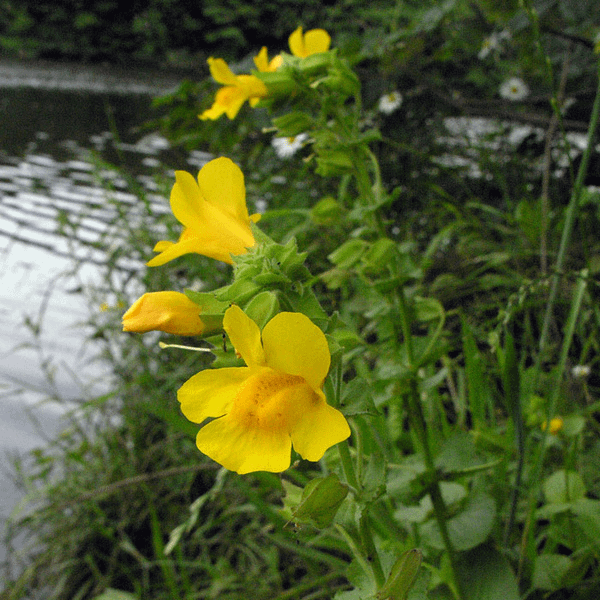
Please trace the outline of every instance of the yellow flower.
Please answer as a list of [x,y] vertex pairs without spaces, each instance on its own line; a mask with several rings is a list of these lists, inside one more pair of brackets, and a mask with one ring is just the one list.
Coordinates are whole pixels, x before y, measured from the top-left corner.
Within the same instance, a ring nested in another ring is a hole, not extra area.
[[255,106],[261,99],[267,95],[268,91],[264,83],[254,75],[235,75],[223,59],[209,57],[208,62],[211,74],[217,82],[225,85],[217,91],[214,102],[211,108],[204,111],[199,117],[204,120],[209,119],[215,120],[223,114],[227,115],[229,119],[234,119],[245,101],[247,100],[251,106]]
[[201,168],[196,181],[191,174],[183,171],[176,171],[176,182],[171,190],[170,203],[173,214],[185,228],[177,242],[161,241],[156,244],[153,251],[161,253],[148,262],[147,266],[159,266],[188,253],[197,253],[232,264],[231,255],[241,255],[246,253],[248,249],[256,244],[250,226],[250,221],[257,222],[261,215],[256,214],[249,217],[246,205],[244,179],[242,172],[230,159],[222,157],[212,160]]
[[[548,429],[551,434],[554,435],[558,434],[562,429],[564,424],[564,420],[560,417],[555,417],[550,420],[550,424]],[[541,425],[542,431],[545,431],[547,427],[547,423],[545,419]]]
[[268,60],[268,53],[266,47],[262,47],[258,55],[253,59],[258,71],[261,72],[273,72],[277,70],[281,65],[283,63],[283,59],[281,55],[277,55],[271,59],[271,61]]
[[172,291],[146,293],[133,303],[123,316],[123,331],[142,333],[154,330],[186,336],[198,335],[202,333],[205,327],[199,315],[200,311],[199,307],[184,294]]
[[223,326],[236,350],[248,366],[201,371],[186,382],[177,393],[182,412],[192,422],[201,423],[207,418],[214,418],[200,429],[196,440],[199,450],[228,469],[242,474],[257,471],[281,472],[289,467],[292,446],[305,460],[319,461],[328,448],[346,439],[351,432],[343,414],[329,405],[321,388],[330,366],[330,352],[323,332],[302,313],[280,312],[268,322],[260,334],[259,326],[235,305],[225,311]]
[[302,27],[298,27],[289,37],[289,45],[291,53],[297,57],[304,58],[313,54],[325,52],[329,49],[331,39],[328,33],[322,29],[315,29],[307,31],[304,35],[302,32]]

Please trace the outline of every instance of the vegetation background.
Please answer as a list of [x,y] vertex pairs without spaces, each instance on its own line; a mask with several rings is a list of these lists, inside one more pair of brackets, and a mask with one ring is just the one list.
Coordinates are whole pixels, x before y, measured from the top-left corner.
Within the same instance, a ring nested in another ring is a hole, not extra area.
[[[215,88],[204,61],[211,55],[242,65],[265,44],[271,54],[287,48],[287,37],[296,26],[325,28],[361,79],[365,122],[381,129],[383,136],[372,145],[382,167],[382,179],[395,191],[385,208],[387,235],[400,247],[415,290],[442,303],[446,317],[444,338],[436,350],[435,367],[422,375],[431,432],[439,441],[452,439],[457,456],[474,451],[499,462],[495,471],[470,482],[498,505],[498,511],[457,498],[455,510],[469,522],[464,549],[488,558],[489,585],[466,591],[469,599],[513,598],[505,591],[518,583],[520,598],[595,599],[600,585],[597,504],[573,513],[571,500],[600,500],[599,351],[600,192],[600,158],[594,149],[578,206],[577,231],[567,251],[541,386],[512,405],[506,378],[515,377],[526,390],[538,352],[544,308],[582,152],[575,135],[587,132],[596,91],[600,5],[593,1],[546,0],[535,2],[406,1],[212,1],[85,2],[0,1],[2,55],[27,60],[55,60],[187,70],[177,93],[156,102],[169,113],[152,123],[177,146],[230,156],[245,172],[249,204],[268,203],[263,228],[279,242],[296,237],[312,273],[322,274],[316,290],[328,311],[341,310],[374,348],[389,333],[372,324],[377,306],[365,306],[365,288],[348,283],[355,268],[367,279],[378,273],[332,254],[349,236],[346,220],[334,201],[344,196],[336,180],[315,174],[305,152],[283,161],[272,148],[266,112],[245,110],[235,121],[199,122],[196,115],[211,104]],[[333,598],[356,583],[347,569],[350,557],[335,537],[309,528],[293,529],[279,510],[283,494],[279,477],[263,473],[234,478],[200,455],[193,444],[196,427],[183,420],[175,400],[177,387],[209,360],[156,349],[157,337],[123,335],[119,317],[132,299],[126,286],[111,291],[119,301],[108,312],[91,311],[90,322],[115,373],[114,390],[101,398],[83,399],[70,433],[16,465],[36,509],[14,522],[10,535],[31,534],[33,544],[21,558],[20,571],[6,574],[3,598],[100,599],[251,599]],[[536,499],[545,512],[532,524],[519,503],[508,543],[501,545],[516,473],[534,470],[524,449],[544,446],[545,496]],[[395,531],[381,532],[382,538],[415,539],[429,517],[419,498],[418,481],[395,478],[393,484],[403,492]],[[145,261],[152,253],[158,224],[174,240],[177,223],[150,213],[134,229],[123,212],[121,226],[129,234],[128,254]],[[198,257],[181,263],[177,281],[215,288],[227,283],[228,271]],[[385,426],[397,456],[412,457],[415,446],[402,409],[385,407]],[[150,268],[138,276],[147,291],[173,288],[169,272]],[[563,427],[556,437],[541,434],[554,387],[560,391],[555,408]],[[507,325],[516,342],[513,372],[498,357],[499,340]],[[403,105],[390,115],[377,110],[381,95],[399,89]],[[499,93],[508,78],[519,78],[530,92],[519,98]],[[399,368],[391,361],[377,372],[386,385]],[[306,467],[287,472],[295,484],[307,480]],[[113,285],[111,259],[107,261],[104,285]],[[98,306],[103,299],[90,289],[90,304]],[[562,356],[564,331],[573,339]],[[447,597],[434,586],[429,598]],[[573,368],[590,367],[583,379]],[[172,182],[162,180],[166,199]],[[490,549],[502,546],[502,561]],[[427,597],[422,586],[412,598]]]

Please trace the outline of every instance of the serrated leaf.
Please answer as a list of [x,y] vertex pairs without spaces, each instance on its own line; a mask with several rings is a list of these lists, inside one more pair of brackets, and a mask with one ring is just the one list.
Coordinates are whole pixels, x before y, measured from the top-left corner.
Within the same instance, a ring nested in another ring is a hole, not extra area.
[[356,377],[345,385],[342,394],[340,409],[341,409],[345,416],[367,415],[372,416],[377,416],[380,414],[375,405],[368,385],[366,381],[360,377]]

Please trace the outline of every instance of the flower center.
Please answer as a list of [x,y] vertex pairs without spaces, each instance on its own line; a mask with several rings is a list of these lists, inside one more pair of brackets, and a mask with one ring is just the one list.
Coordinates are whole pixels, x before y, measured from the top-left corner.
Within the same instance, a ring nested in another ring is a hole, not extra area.
[[242,384],[236,396],[230,413],[230,417],[249,429],[259,429],[271,431],[289,431],[309,402],[319,402],[319,397],[302,377],[291,375],[266,367],[261,367]]

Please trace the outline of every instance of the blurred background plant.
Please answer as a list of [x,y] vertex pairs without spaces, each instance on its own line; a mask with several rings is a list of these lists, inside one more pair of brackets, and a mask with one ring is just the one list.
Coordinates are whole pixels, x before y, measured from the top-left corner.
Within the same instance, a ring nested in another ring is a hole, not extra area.
[[[437,468],[448,476],[441,484],[460,576],[475,583],[462,591],[464,599],[596,598],[600,520],[600,453],[598,415],[599,270],[600,164],[595,139],[586,137],[596,95],[600,7],[594,2],[386,2],[203,3],[191,9],[175,1],[132,4],[125,12],[114,2],[82,5],[0,2],[1,47],[22,57],[101,61],[127,65],[132,59],[192,70],[176,92],[155,102],[167,114],[148,123],[180,148],[230,156],[245,172],[249,209],[265,212],[260,227],[280,243],[295,237],[312,273],[320,275],[315,291],[329,314],[335,311],[367,342],[350,355],[346,380],[357,374],[376,383],[368,389],[379,417],[364,409],[362,450],[374,457],[382,444],[389,463],[387,473],[370,464],[372,508],[387,571],[394,555],[410,547],[422,546],[429,571],[419,579],[409,598],[449,598],[447,564],[437,561],[445,545],[434,523],[416,437],[405,406],[387,402],[390,391],[405,375],[398,360],[383,353],[394,333],[389,308],[372,289],[385,270],[381,257],[360,244],[338,251],[348,239],[359,243],[361,233],[348,213],[354,191],[350,179],[315,175],[310,146],[275,131],[266,110],[243,108],[236,120],[198,121],[198,114],[211,105],[216,87],[204,62],[209,55],[223,57],[247,73],[251,57],[265,44],[271,53],[287,49],[287,37],[296,24],[325,27],[361,81],[361,131],[380,129],[382,136],[370,143],[390,195],[382,211],[385,233],[401,259],[410,296],[435,300],[443,309],[443,331],[418,380]],[[361,579],[336,532],[291,526],[280,512],[283,494],[279,477],[262,473],[241,477],[224,474],[196,451],[193,441],[196,428],[180,416],[175,390],[205,359],[173,349],[157,350],[158,337],[122,334],[121,309],[132,301],[130,289],[112,289],[116,302],[107,312],[94,311],[90,321],[116,376],[112,393],[83,404],[70,431],[16,465],[35,509],[14,521],[11,535],[30,531],[36,538],[18,573],[7,579],[5,597],[84,598],[134,598],[361,598]],[[149,210],[133,227],[124,211],[118,224],[129,236],[118,251],[147,261],[156,240],[177,238],[173,216]],[[227,284],[229,271],[197,257],[179,262],[175,278],[184,288],[213,289]],[[581,160],[588,154],[575,216],[576,235],[571,238],[558,274],[556,267]],[[425,344],[438,325],[437,304],[424,302],[415,316],[412,335]],[[144,292],[173,288],[172,271],[146,269],[137,274]],[[305,466],[284,473],[286,484],[305,485],[311,470]],[[544,315],[555,275],[561,275],[550,317]],[[105,282],[114,287],[109,259]],[[395,516],[393,522],[384,519],[382,505]],[[91,289],[92,306],[104,301]],[[172,183],[160,182],[166,199]],[[350,396],[369,396],[360,386]],[[157,236],[157,227],[166,228],[168,238]]]

